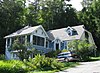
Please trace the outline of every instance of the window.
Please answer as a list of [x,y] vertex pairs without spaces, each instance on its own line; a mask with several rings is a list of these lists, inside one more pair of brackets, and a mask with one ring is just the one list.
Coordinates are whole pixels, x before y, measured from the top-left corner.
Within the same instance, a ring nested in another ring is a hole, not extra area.
[[11,46],[10,45],[10,38],[8,38],[7,41],[7,47]]
[[35,45],[44,46],[44,38],[33,35],[33,44]]
[[69,36],[78,35],[77,31],[73,29],[74,30],[68,30],[67,32]]
[[67,34],[71,36],[71,31],[67,31],[69,33]]
[[42,46],[41,45],[40,39],[42,38],[38,37],[37,38],[37,45],[38,45]]
[[72,35],[78,35],[77,31],[73,30],[72,33]]
[[44,46],[44,38],[41,38],[40,41],[40,46]]
[[27,43],[31,42],[30,41],[30,35],[27,35]]
[[33,43],[35,46],[37,41],[36,40],[36,36],[33,35]]
[[12,44],[13,44],[15,39],[14,38],[13,36],[12,40]]
[[25,36],[20,36],[18,39],[20,43],[24,44],[25,42]]

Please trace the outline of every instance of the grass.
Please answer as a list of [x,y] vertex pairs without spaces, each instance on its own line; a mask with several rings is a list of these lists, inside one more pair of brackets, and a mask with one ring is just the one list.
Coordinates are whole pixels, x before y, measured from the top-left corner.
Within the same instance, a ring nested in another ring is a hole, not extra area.
[[59,70],[53,70],[43,71],[39,71],[27,72],[30,73],[53,73],[64,70],[69,68],[74,67],[77,65],[79,65],[79,63],[77,62],[63,62],[64,66],[64,67]]
[[54,73],[56,71],[35,71],[33,72],[27,72],[30,73]]
[[100,60],[100,56],[98,57],[90,57],[90,60],[88,61],[96,61]]

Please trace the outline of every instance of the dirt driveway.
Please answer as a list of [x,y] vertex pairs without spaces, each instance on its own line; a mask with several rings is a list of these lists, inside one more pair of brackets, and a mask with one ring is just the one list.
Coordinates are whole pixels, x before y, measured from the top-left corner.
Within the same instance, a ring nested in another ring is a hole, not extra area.
[[71,68],[68,69],[63,71],[57,72],[55,73],[100,73],[100,61],[95,61],[93,62],[84,62],[80,63],[81,65]]

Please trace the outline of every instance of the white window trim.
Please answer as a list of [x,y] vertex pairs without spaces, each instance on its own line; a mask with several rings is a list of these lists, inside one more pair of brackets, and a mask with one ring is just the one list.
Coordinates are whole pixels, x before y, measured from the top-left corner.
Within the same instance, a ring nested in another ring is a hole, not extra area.
[[61,50],[61,42],[59,40],[58,43],[55,39],[54,44],[54,49],[56,52],[56,44],[59,44],[59,50]]

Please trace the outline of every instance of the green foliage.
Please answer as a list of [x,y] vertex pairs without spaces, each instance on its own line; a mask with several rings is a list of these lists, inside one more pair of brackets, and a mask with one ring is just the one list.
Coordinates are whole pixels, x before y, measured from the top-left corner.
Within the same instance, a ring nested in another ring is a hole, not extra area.
[[84,40],[83,41],[81,40],[75,40],[77,41],[73,41],[68,44],[69,48],[77,54],[77,55],[81,58],[79,59],[83,61],[88,60],[91,55],[92,53],[93,55],[93,51],[97,49],[93,48],[92,49],[93,45],[88,43]]
[[65,63],[61,62],[58,62],[56,59],[52,58],[45,57],[44,55],[40,56],[42,55],[36,55],[35,58],[31,59],[33,58],[29,58],[29,60],[28,61],[24,59],[24,63],[23,61],[15,60],[1,60],[0,63],[0,73],[32,73],[36,71],[36,73],[39,71],[51,71],[52,72],[60,70],[65,69],[68,67],[71,67],[76,65],[78,63],[70,62],[63,62]]
[[[74,10],[71,6],[71,4],[67,4],[64,0],[44,0],[46,1],[42,0],[38,0],[37,2],[37,0],[35,1],[31,4],[30,4],[28,9],[29,11],[29,12],[26,17],[27,19],[27,23],[33,26],[38,24],[42,24],[45,28],[46,30],[58,28],[64,27],[69,25],[70,23],[70,26],[75,25],[77,22],[78,21],[77,16],[75,12],[75,8]],[[73,22],[71,21],[72,19],[73,21]]]
[[5,55],[4,54],[0,54],[0,60],[5,60]]
[[26,73],[27,72],[27,68],[26,70],[24,63],[20,61],[14,60],[11,60],[7,61],[0,61],[0,73]]
[[58,54],[61,53],[61,50],[55,50],[57,51],[52,51],[45,54],[46,57],[54,58],[57,57]]
[[39,55],[34,56],[36,57],[32,59],[29,59],[29,62],[25,62],[27,66],[30,70],[48,70],[61,69],[63,67],[64,67],[62,63],[57,61],[58,60],[54,60],[56,59],[45,57],[43,54],[42,56],[38,54]]
[[30,50],[26,49],[28,48],[25,44],[21,44],[18,39],[17,40],[16,39],[12,45],[11,51],[19,51],[15,54],[20,58],[20,60],[28,59],[29,57],[29,55],[36,54],[35,50],[36,51],[34,48],[30,48]]
[[93,36],[98,49],[99,51],[100,45],[100,0],[86,0],[86,2],[91,1],[92,1],[90,5],[87,3],[87,7],[84,7],[83,10],[78,13],[78,18],[80,21],[80,23],[85,25],[86,29],[88,29],[92,34],[93,32]]
[[5,47],[5,41],[4,36],[9,34],[21,28],[22,28],[22,27],[25,22],[25,12],[26,8],[24,6],[25,1],[24,3],[25,0],[19,0],[21,1],[17,0],[1,0],[3,1],[0,0],[0,49],[2,49],[0,52],[0,53],[4,53],[5,49],[4,51]]
[[64,49],[60,52],[68,52],[68,50],[66,49]]

